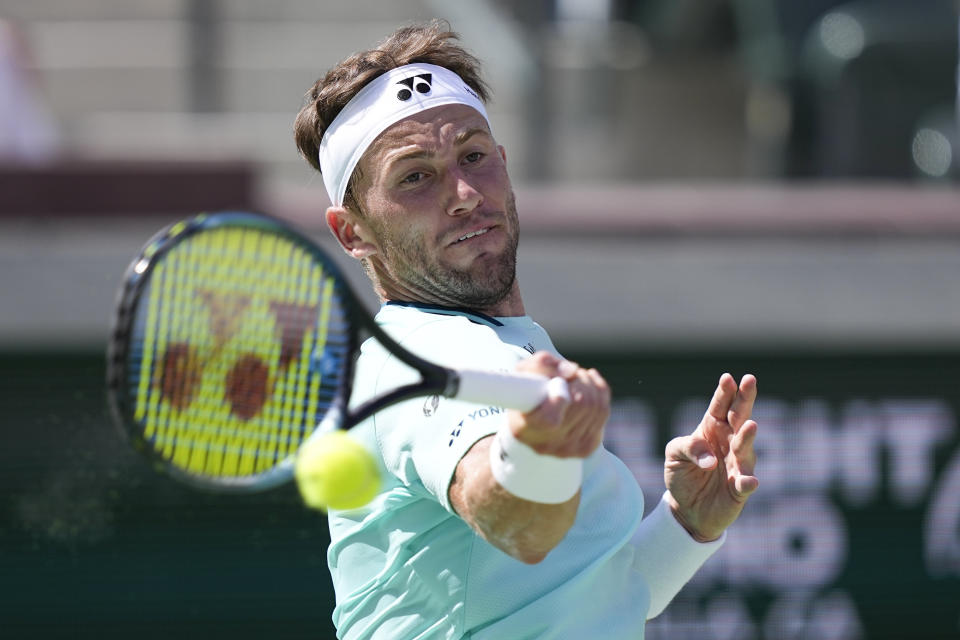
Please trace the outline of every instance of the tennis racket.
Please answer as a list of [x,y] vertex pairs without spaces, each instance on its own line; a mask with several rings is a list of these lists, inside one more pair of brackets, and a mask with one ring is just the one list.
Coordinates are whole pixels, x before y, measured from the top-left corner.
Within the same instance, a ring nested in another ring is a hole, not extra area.
[[[107,358],[108,397],[114,416],[135,447],[176,478],[204,488],[240,491],[265,490],[291,479],[297,451],[322,423],[321,430],[348,429],[385,407],[415,396],[439,395],[527,411],[537,406],[550,394],[565,394],[565,382],[537,376],[451,369],[428,362],[407,351],[381,330],[353,293],[339,268],[315,242],[276,219],[244,211],[198,215],[171,225],[153,237],[129,266],[119,292]],[[419,372],[421,380],[394,389],[349,410],[354,361],[363,333],[374,338],[396,357]]]

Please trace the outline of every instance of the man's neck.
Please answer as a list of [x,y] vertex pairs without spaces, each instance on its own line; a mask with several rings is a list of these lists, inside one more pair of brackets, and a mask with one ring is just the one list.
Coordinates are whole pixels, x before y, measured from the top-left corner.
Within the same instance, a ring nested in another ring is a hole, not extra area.
[[382,304],[391,301],[420,303],[450,308],[464,308],[494,317],[513,317],[526,315],[525,309],[517,283],[514,284],[510,291],[502,300],[495,304],[483,307],[475,307],[433,300],[419,299],[415,296],[405,295],[391,295],[378,286],[377,292]]
[[481,312],[494,317],[504,317],[521,316],[526,315],[525,309],[520,292],[518,284],[515,282],[507,296],[496,304],[485,308],[477,309]]

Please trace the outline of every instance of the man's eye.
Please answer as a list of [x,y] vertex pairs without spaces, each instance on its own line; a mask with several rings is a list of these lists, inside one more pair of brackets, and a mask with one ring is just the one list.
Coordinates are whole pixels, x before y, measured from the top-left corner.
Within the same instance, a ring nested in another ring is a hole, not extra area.
[[424,178],[424,173],[418,171],[410,174],[403,178],[401,181],[402,184],[414,184],[420,181]]
[[482,158],[484,154],[478,151],[470,153],[466,155],[464,159],[467,163],[472,163],[477,162]]

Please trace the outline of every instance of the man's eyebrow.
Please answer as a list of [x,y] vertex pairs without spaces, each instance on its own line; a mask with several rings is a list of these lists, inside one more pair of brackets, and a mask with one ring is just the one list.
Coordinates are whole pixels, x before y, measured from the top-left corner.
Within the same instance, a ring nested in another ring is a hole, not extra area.
[[[416,149],[390,156],[387,160],[387,164],[391,166],[404,161],[431,157],[435,155],[435,151],[423,149]],[[489,131],[483,127],[474,127],[458,134],[454,139],[454,145],[457,146],[463,145],[475,135],[483,135],[490,136]]]
[[392,166],[404,161],[423,158],[427,158],[435,155],[433,151],[429,151],[424,149],[418,149],[406,152],[402,152],[388,157],[386,161],[388,166]]
[[459,145],[463,144],[475,135],[480,134],[489,136],[489,133],[487,129],[482,127],[474,127],[458,134],[454,140],[454,144]]

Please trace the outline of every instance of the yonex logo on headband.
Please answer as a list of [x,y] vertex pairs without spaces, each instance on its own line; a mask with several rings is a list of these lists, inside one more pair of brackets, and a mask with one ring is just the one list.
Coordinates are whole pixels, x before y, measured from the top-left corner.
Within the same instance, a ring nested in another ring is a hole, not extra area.
[[466,84],[458,75],[446,68],[426,63],[415,63],[390,70],[368,83],[349,101],[326,130],[320,143],[319,160],[324,183],[332,205],[341,206],[352,174],[363,154],[378,136],[390,126],[422,111],[449,104],[463,104],[476,110],[489,122],[483,103],[475,91]]
[[418,93],[427,94],[431,91],[432,73],[423,73],[400,81],[395,84],[404,85],[406,88],[401,89],[397,94],[397,98],[402,101],[408,101],[413,95],[412,90],[416,90]]

